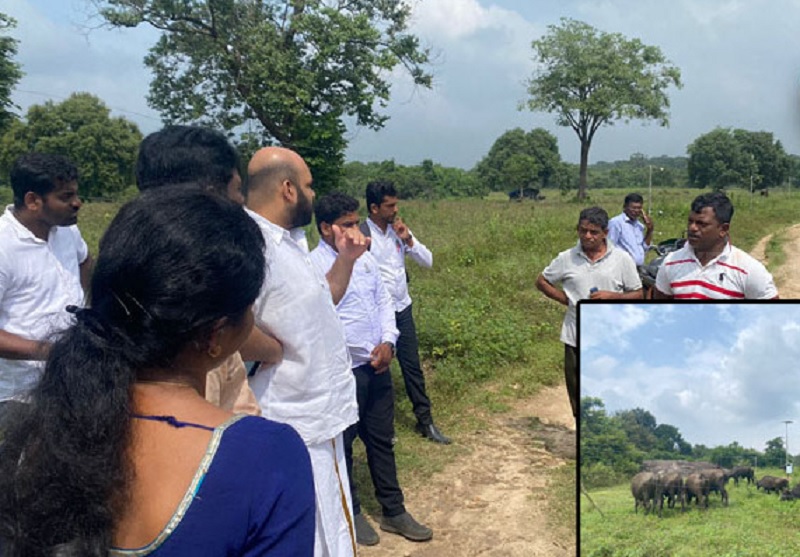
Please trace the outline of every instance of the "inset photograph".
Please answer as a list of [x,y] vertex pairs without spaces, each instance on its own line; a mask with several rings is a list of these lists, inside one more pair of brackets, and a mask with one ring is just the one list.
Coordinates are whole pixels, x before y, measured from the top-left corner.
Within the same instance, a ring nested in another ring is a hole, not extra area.
[[580,409],[579,432],[579,544],[581,556],[707,555],[800,555],[800,540],[796,528],[800,507],[800,478],[795,468],[795,455],[800,453],[800,304],[792,302],[630,304],[581,302],[578,307]]

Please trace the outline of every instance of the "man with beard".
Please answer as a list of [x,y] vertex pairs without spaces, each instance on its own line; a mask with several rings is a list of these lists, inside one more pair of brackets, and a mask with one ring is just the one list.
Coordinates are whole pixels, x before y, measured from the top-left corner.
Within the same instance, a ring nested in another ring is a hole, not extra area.
[[[608,216],[604,208],[592,207],[581,211],[577,227],[579,241],[576,246],[559,254],[536,279],[536,286],[546,296],[568,307],[562,326],[561,339],[565,346],[565,359],[564,366],[566,383],[573,414],[577,422],[579,410],[579,396],[577,378],[577,365],[576,304],[580,299],[607,300],[636,300],[642,298],[641,281],[632,258],[625,252],[606,240],[608,231]],[[555,287],[560,282],[562,289]]]
[[315,484],[317,511],[315,556],[347,557],[357,554],[350,491],[344,452],[343,432],[358,420],[355,385],[343,327],[334,308],[346,291],[356,259],[366,251],[369,242],[356,228],[344,230],[333,226],[337,256],[326,275],[319,273],[312,264],[303,227],[311,222],[314,193],[310,169],[298,154],[285,148],[267,147],[256,152],[248,166],[247,211],[259,226],[265,238],[268,269],[264,286],[254,306],[255,326],[279,340],[283,347],[283,359],[275,365],[260,365],[250,382],[265,417],[293,426],[303,439],[310,453]]
[[68,305],[82,306],[84,301],[84,290],[89,284],[92,262],[87,246],[76,225],[81,204],[78,194],[78,170],[66,157],[42,153],[29,153],[18,158],[11,168],[10,179],[15,201],[0,218],[0,416],[10,400],[25,400],[27,392],[37,382],[50,345],[47,339],[70,324],[65,309]]
[[362,230],[369,233],[372,241],[371,252],[378,262],[383,280],[392,298],[395,310],[396,324],[400,334],[397,342],[396,355],[402,374],[407,394],[412,404],[414,413],[417,419],[416,431],[435,443],[448,444],[452,442],[434,425],[430,399],[427,394],[424,377],[419,355],[417,334],[408,287],[405,260],[406,255],[423,267],[430,268],[433,264],[433,256],[429,249],[416,238],[398,215],[398,194],[393,183],[388,181],[375,181],[366,186],[366,200],[369,218],[362,226]]
[[778,293],[771,275],[761,263],[748,254],[730,244],[729,231],[734,209],[728,197],[721,191],[696,196],[691,206],[687,231],[687,243],[683,248],[668,255],[659,269],[656,279],[655,299],[778,299]]

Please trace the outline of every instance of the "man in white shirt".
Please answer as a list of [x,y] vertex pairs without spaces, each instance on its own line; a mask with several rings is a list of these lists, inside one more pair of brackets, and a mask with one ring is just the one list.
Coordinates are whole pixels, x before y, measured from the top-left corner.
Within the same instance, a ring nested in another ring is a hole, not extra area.
[[78,194],[78,170],[66,157],[42,153],[30,153],[17,158],[9,175],[15,201],[0,218],[0,407],[13,400],[23,400],[38,379],[49,350],[51,336],[68,327],[71,321],[65,309],[68,305],[84,305],[84,291],[90,279],[92,262],[87,246],[76,225],[81,204]]
[[688,222],[686,246],[667,255],[656,276],[655,299],[778,299],[778,293],[771,275],[761,263],[748,254],[730,244],[729,230],[734,208],[728,197],[723,192],[711,192],[696,197],[691,206]]
[[309,451],[314,475],[317,509],[315,557],[347,557],[357,554],[349,484],[344,453],[343,432],[358,419],[355,385],[343,327],[334,308],[346,291],[355,260],[366,251],[369,243],[358,230],[335,229],[338,254],[327,275],[317,272],[311,261],[303,227],[311,222],[314,193],[311,172],[301,156],[289,149],[268,147],[257,151],[249,163],[246,193],[248,212],[262,231],[266,244],[267,268],[265,284],[254,306],[255,326],[279,340],[283,348],[283,359],[273,365],[261,365],[249,382],[266,418],[289,424],[301,435]]
[[[382,509],[381,530],[396,533],[414,541],[425,541],[432,538],[432,530],[418,523],[405,509],[403,494],[398,481],[392,440],[394,436],[394,392],[389,368],[399,333],[395,325],[394,306],[381,278],[377,260],[367,251],[356,260],[348,288],[335,308],[344,327],[355,378],[359,417],[359,424],[350,426],[345,433],[345,452],[354,510],[357,540],[360,545],[373,545],[378,543],[379,537],[361,512],[360,502],[352,473],[352,445],[357,434],[365,445],[368,464],[377,499]],[[356,199],[342,193],[334,192],[320,199],[315,206],[316,223],[321,240],[311,254],[311,260],[322,274],[327,273],[337,258],[334,225],[344,230],[357,229],[359,224],[358,203]]]
[[642,295],[642,285],[633,260],[628,254],[607,240],[609,218],[605,210],[599,207],[589,207],[580,212],[577,228],[578,240],[577,245],[560,253],[537,277],[536,286],[544,295],[567,307],[560,337],[565,347],[564,371],[567,388],[574,417],[577,423],[580,406],[577,369],[576,305],[581,299],[604,300],[640,300]]
[[366,199],[369,217],[366,226],[372,241],[370,250],[379,263],[384,282],[394,302],[397,328],[400,332],[396,349],[396,355],[403,377],[407,394],[412,403],[417,422],[416,429],[422,435],[435,443],[450,444],[450,439],[441,433],[434,423],[431,411],[431,402],[426,391],[424,376],[419,355],[417,333],[412,311],[412,301],[408,292],[405,258],[406,254],[422,267],[431,268],[433,263],[432,253],[411,232],[398,215],[398,194],[392,182],[378,181],[367,184]]

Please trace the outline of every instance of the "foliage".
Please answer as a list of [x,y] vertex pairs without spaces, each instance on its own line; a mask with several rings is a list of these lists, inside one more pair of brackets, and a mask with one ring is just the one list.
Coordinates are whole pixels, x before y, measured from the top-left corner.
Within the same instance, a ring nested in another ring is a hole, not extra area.
[[779,186],[787,179],[792,168],[792,163],[779,141],[775,141],[771,132],[755,132],[739,129],[734,130],[718,128],[697,138],[687,149],[689,155],[688,172],[691,183],[697,187],[703,188],[709,186],[717,190],[733,185],[741,185],[749,188],[752,180],[752,187],[756,190]]
[[485,190],[474,173],[457,168],[445,167],[426,158],[419,166],[407,166],[396,164],[393,160],[369,163],[353,162],[347,163],[344,168],[341,190],[358,199],[363,200],[366,186],[369,182],[377,180],[388,180],[394,182],[401,199],[437,199],[463,197],[483,197]]
[[0,140],[0,174],[6,175],[14,161],[19,155],[32,151],[39,151],[61,154],[70,158],[78,167],[80,175],[79,181],[81,197],[116,197],[125,187],[134,183],[134,167],[138,149],[142,136],[136,125],[121,117],[110,118],[110,111],[100,99],[87,93],[75,93],[59,104],[49,101],[42,105],[34,105],[30,107],[24,120],[14,121]]
[[132,27],[147,23],[163,33],[144,61],[154,74],[148,101],[169,122],[202,123],[233,132],[245,125],[255,125],[250,134],[260,145],[277,143],[297,150],[307,160],[322,191],[338,187],[346,143],[343,116],[353,117],[358,125],[380,129],[388,117],[380,111],[387,106],[390,92],[389,73],[398,65],[406,69],[416,85],[430,86],[431,78],[424,70],[429,55],[414,35],[406,33],[411,7],[401,0],[356,0],[335,3],[322,0],[276,0],[261,2],[246,0],[174,2],[167,0],[95,0],[103,17],[111,26]]
[[23,75],[19,64],[13,60],[17,52],[18,41],[12,37],[3,35],[6,31],[16,27],[16,20],[0,12],[0,133],[1,135],[16,116],[11,111],[15,106],[11,100],[11,92],[13,88]]
[[658,47],[645,45],[638,39],[627,39],[622,34],[602,32],[585,23],[563,17],[559,25],[551,25],[545,35],[531,44],[541,67],[527,82],[529,97],[526,106],[533,111],[542,110],[555,113],[558,125],[572,127],[581,142],[579,199],[586,198],[588,153],[596,131],[603,125],[612,125],[615,120],[628,121],[632,119],[654,120],[663,126],[668,124],[669,99],[664,91],[671,85],[681,88],[680,70],[668,62]]
[[490,191],[507,191],[524,187],[534,187],[545,188],[555,186],[561,162],[556,136],[542,128],[536,128],[526,133],[521,127],[504,132],[493,144],[489,152],[478,164],[475,169],[480,178]]

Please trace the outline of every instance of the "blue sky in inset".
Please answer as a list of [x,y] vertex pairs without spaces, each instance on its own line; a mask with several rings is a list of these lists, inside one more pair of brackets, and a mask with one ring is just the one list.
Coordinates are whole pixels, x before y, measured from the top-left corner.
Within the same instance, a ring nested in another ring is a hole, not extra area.
[[693,303],[689,304],[581,304],[579,326],[581,395],[602,398],[608,413],[639,407],[651,412],[658,422],[676,426],[688,442],[710,446],[725,445],[734,442],[763,451],[767,440],[785,436],[784,420],[792,420],[789,430],[789,445],[792,452],[792,427],[800,427],[800,303]]
[[[599,129],[591,147],[590,162],[627,159],[631,154],[685,156],[688,143],[717,126],[772,131],[790,153],[800,153],[800,33],[796,32],[800,14],[799,0],[576,0],[412,0],[411,29],[433,53],[434,89],[417,89],[399,69],[390,76],[393,86],[386,127],[378,132],[350,127],[348,159],[366,161],[393,159],[400,164],[418,164],[427,157],[445,165],[471,168],[486,154],[496,138],[509,129],[543,127],[557,135],[563,159],[577,163],[581,149],[572,129],[556,127],[553,115],[516,110],[526,96],[525,80],[535,71],[530,44],[563,16],[579,19],[607,32],[617,32],[660,47],[667,58],[682,69],[684,89],[670,89],[671,125],[667,128],[635,122]],[[100,97],[118,114],[134,120],[146,134],[160,128],[160,118],[146,103],[150,75],[142,60],[159,35],[150,27],[114,31],[97,27],[102,23],[92,16],[92,0],[3,0],[0,10],[20,20],[13,35],[20,40],[19,59],[26,74],[12,98],[23,109],[50,99],[58,102],[74,91],[87,91]]]

